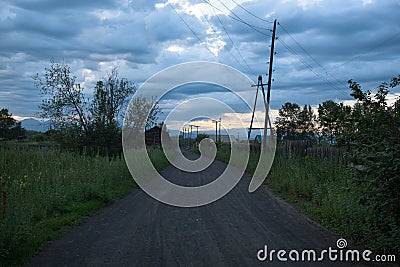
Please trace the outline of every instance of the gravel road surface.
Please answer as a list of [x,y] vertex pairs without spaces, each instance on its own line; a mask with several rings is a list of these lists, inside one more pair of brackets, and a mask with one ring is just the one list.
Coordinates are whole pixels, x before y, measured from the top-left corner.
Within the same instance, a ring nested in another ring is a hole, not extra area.
[[[331,247],[336,250],[337,236],[300,213],[295,208],[273,195],[265,186],[252,193],[248,193],[247,189],[251,178],[245,175],[239,184],[226,196],[212,204],[195,208],[178,208],[163,204],[153,199],[140,190],[136,190],[130,195],[99,211],[95,216],[88,218],[86,222],[70,230],[60,239],[46,244],[43,250],[25,266],[363,266],[347,262],[279,262],[275,254],[273,261],[258,261],[257,252],[267,244],[268,251],[284,249],[288,252],[293,249],[314,249],[318,251]],[[207,183],[216,178],[227,167],[223,162],[215,161],[210,167],[200,173],[187,173],[170,166],[163,171],[163,175],[177,184],[194,186]],[[188,157],[196,157],[188,153]]]

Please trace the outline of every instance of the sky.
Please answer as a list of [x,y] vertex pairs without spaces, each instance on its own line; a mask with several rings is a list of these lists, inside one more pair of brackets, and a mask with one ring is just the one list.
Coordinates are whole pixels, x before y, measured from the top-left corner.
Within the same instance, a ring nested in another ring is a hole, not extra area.
[[[2,0],[0,6],[0,108],[6,107],[16,118],[37,116],[41,99],[39,91],[34,85],[32,76],[48,67],[51,59],[67,63],[89,97],[96,82],[110,72],[113,67],[118,67],[120,75],[140,85],[157,72],[180,63],[195,61],[211,61],[228,65],[242,72],[255,82],[260,74],[266,79],[270,50],[272,22],[278,20],[271,99],[271,107],[274,113],[286,102],[295,102],[301,105],[308,104],[315,106],[326,100],[347,101],[351,100],[347,83],[350,78],[357,81],[366,89],[374,89],[382,82],[400,74],[400,20],[398,16],[400,0],[354,0],[350,1],[298,0],[152,0],[100,0],[96,1]],[[183,100],[189,95],[176,93],[165,99],[169,104]],[[210,90],[207,96],[216,97],[222,92]],[[255,88],[249,87],[249,93],[255,93]],[[191,97],[197,93],[191,90]],[[393,93],[400,93],[398,88]]]

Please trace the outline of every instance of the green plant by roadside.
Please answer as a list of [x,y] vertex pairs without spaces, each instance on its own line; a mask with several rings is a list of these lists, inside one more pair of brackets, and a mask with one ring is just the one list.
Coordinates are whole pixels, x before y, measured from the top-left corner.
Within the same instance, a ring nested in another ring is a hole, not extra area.
[[[98,156],[94,157],[67,152],[51,147],[38,148],[25,145],[4,143],[0,147],[0,184],[6,193],[4,213],[0,215],[0,262],[7,266],[18,265],[35,253],[45,241],[59,237],[68,226],[81,222],[83,217],[89,215],[99,208],[130,193],[136,185],[129,172],[123,159],[118,158],[112,159]],[[158,169],[163,168],[169,164],[156,147],[149,150],[149,155]]]

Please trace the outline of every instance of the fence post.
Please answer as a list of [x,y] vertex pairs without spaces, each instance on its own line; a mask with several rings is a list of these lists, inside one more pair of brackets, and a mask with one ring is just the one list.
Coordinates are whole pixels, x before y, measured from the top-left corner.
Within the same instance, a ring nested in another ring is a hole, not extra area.
[[7,188],[5,185],[2,189],[2,214],[3,218],[5,217],[6,205],[7,189]]

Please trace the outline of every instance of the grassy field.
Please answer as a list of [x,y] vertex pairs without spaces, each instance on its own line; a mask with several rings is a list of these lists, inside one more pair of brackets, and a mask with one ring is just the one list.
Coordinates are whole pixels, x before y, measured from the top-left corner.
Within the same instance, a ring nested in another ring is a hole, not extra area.
[[[393,253],[397,256],[400,252],[400,228],[390,218],[382,217],[378,220],[377,212],[372,206],[363,205],[360,201],[362,192],[352,183],[351,169],[339,155],[324,158],[311,156],[302,157],[298,156],[288,158],[283,154],[277,153],[273,165],[265,183],[269,187],[279,196],[292,203],[301,211],[328,228],[347,239],[355,241],[363,247],[378,253]],[[253,174],[259,158],[259,152],[251,152],[246,172]],[[230,152],[228,147],[217,150],[217,159],[225,162],[229,161]]]
[[[0,217],[0,266],[17,265],[32,256],[45,241],[57,238],[63,233],[68,226],[74,225],[82,221],[84,217],[91,214],[98,209],[130,193],[136,185],[129,172],[123,159],[110,159],[102,157],[93,157],[60,151],[53,147],[45,147],[41,148],[18,144],[0,144],[0,181],[3,193],[2,204],[2,213]],[[157,169],[161,169],[167,166],[168,162],[158,149],[150,149],[149,154]]]

